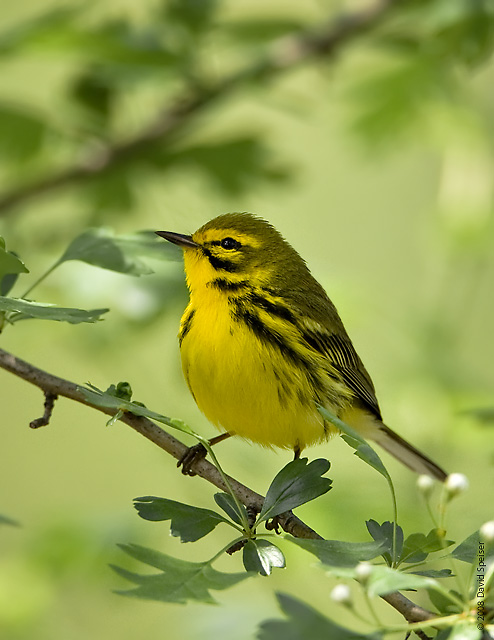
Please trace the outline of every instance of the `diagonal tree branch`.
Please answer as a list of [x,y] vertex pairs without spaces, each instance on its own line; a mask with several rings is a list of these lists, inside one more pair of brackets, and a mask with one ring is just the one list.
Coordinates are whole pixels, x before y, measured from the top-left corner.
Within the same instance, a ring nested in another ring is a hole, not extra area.
[[[41,389],[46,396],[58,396],[70,399],[109,415],[114,415],[117,411],[92,404],[83,394],[77,384],[44,371],[0,348],[0,367]],[[155,444],[178,460],[187,451],[187,446],[147,418],[138,416],[125,412],[120,420]],[[417,605],[397,591],[381,597],[404,616],[407,622],[419,622],[429,620],[435,617],[433,613]],[[279,523],[286,532],[298,538],[323,539],[320,535],[291,512],[279,517]],[[193,468],[195,473],[223,491],[227,489],[216,467],[203,458],[194,463]],[[264,497],[229,476],[227,476],[233,490],[243,504],[261,509]]]
[[16,207],[35,197],[81,183],[138,157],[141,151],[148,150],[150,145],[171,143],[176,135],[189,125],[212,104],[231,95],[238,89],[253,81],[272,79],[283,72],[319,58],[332,59],[348,44],[364,33],[378,26],[402,0],[379,0],[372,5],[355,12],[341,15],[329,23],[325,28],[309,30],[297,35],[283,38],[273,44],[267,54],[243,69],[239,70],[211,85],[204,85],[194,90],[188,89],[162,108],[154,120],[133,137],[100,150],[82,162],[27,184],[16,187],[0,196],[0,215],[7,215]]

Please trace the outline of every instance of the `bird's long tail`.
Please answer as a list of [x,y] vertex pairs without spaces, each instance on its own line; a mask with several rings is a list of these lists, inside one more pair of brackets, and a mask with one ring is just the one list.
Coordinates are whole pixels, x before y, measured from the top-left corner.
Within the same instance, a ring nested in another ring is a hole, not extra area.
[[446,472],[429,458],[385,425],[381,423],[377,432],[372,433],[372,438],[384,449],[400,461],[406,466],[417,473],[426,474],[441,481],[445,480],[447,476]]

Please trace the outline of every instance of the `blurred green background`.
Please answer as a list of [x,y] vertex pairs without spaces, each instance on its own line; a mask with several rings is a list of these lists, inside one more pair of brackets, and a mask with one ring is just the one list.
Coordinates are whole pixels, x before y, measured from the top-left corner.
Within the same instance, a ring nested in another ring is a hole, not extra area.
[[[271,221],[304,257],[337,306],[356,347],[374,380],[386,422],[448,469],[468,474],[472,488],[451,507],[449,537],[460,541],[493,515],[494,447],[492,424],[469,410],[493,406],[494,246],[493,200],[494,20],[492,3],[459,1],[409,2],[368,32],[342,45],[335,60],[314,59],[293,70],[262,80],[241,83],[192,119],[164,144],[153,143],[106,171],[25,198],[25,186],[104,157],[108,148],[141,132],[178,96],[197,95],[267,55],[276,40],[307,29],[322,28],[341,10],[361,11],[362,2],[191,0],[180,2],[111,0],[89,3],[28,0],[2,5],[0,39],[0,232],[32,271],[13,293],[18,295],[59,256],[74,237],[90,226],[107,225],[120,233],[156,228],[190,233],[212,217],[227,211],[252,211]],[[259,622],[278,613],[273,590],[293,593],[342,622],[348,618],[327,596],[334,583],[303,552],[284,545],[289,566],[268,578],[252,579],[217,597],[222,606],[157,604],[122,598],[111,591],[128,587],[109,567],[110,563],[130,566],[116,544],[134,541],[188,559],[208,559],[228,540],[221,531],[190,547],[169,536],[168,525],[140,521],[131,505],[134,496],[157,495],[211,508],[213,491],[204,481],[181,477],[173,460],[121,423],[105,428],[105,416],[61,398],[49,426],[34,432],[27,425],[42,413],[42,393],[0,370],[2,411],[0,511],[21,526],[0,528],[0,637],[11,640],[157,637],[253,639]],[[154,275],[132,278],[78,263],[65,263],[34,294],[36,300],[83,308],[111,307],[103,323],[76,326],[31,320],[5,329],[0,346],[54,374],[103,388],[122,379],[131,382],[135,398],[165,415],[182,418],[206,436],[215,432],[193,404],[181,375],[176,334],[186,295],[181,264],[154,262]],[[307,453],[331,459],[334,489],[298,514],[326,538],[359,541],[367,539],[364,520],[393,518],[384,480],[358,460],[343,442],[335,441]],[[290,456],[233,439],[220,445],[218,456],[227,471],[261,494]],[[407,533],[432,528],[416,492],[414,475],[384,455],[397,487],[401,523]],[[224,570],[239,571],[240,557],[220,560]],[[388,621],[401,621],[385,603],[377,606]],[[1,198],[13,190],[22,193],[15,206]]]

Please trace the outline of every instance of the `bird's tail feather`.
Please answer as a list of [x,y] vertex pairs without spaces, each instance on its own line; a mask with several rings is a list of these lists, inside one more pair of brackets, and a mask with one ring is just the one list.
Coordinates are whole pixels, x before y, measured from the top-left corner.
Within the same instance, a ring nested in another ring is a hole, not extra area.
[[447,476],[446,472],[429,458],[385,425],[380,423],[378,431],[372,435],[373,439],[384,449],[413,471],[422,474],[426,474],[441,481],[445,480]]

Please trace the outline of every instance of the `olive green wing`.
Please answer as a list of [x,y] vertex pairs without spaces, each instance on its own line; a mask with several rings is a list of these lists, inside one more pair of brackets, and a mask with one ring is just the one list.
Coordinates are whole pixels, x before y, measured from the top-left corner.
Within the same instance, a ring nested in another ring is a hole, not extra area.
[[331,332],[317,322],[308,319],[305,323],[303,334],[305,341],[327,358],[334,369],[339,372],[343,380],[357,397],[381,420],[381,414],[373,383],[344,328],[340,321],[339,325],[335,326],[336,331]]

